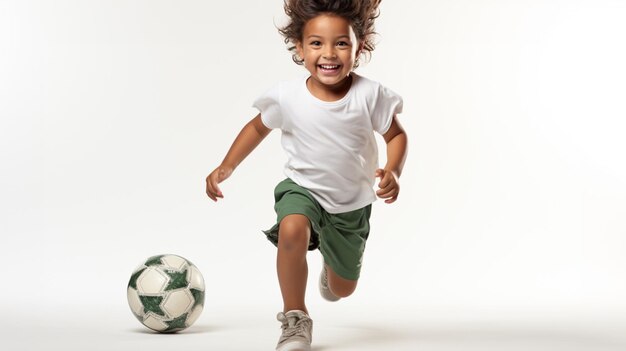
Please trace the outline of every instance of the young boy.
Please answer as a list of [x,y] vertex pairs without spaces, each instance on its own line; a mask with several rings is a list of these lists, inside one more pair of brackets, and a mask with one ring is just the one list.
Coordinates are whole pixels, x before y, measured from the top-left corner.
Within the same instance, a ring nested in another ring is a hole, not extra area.
[[[353,294],[358,281],[365,244],[368,236],[371,204],[378,197],[385,199],[385,203],[394,203],[400,191],[399,180],[406,155],[407,135],[395,117],[402,111],[402,98],[382,85],[354,73],[360,56],[373,50],[374,19],[378,16],[379,0],[319,0],[315,1],[285,0],[285,10],[290,19],[289,24],[280,30],[293,53],[293,61],[304,66],[310,75],[305,79],[279,83],[254,102],[260,113],[246,124],[235,140],[221,164],[206,177],[206,193],[214,201],[223,196],[218,184],[227,179],[248,154],[275,128],[282,131],[282,145],[288,157],[284,171],[287,178],[277,185],[274,192],[277,223],[264,233],[277,247],[277,270],[284,306],[277,318],[282,324],[282,333],[277,346],[277,351],[310,350],[312,325],[305,302],[305,293],[308,271],[306,256],[307,250],[319,249],[325,259],[318,285],[322,296],[331,302]],[[387,162],[384,168],[378,168],[378,153],[374,131],[383,135],[387,148]],[[373,187],[376,176],[381,179],[375,193]]]

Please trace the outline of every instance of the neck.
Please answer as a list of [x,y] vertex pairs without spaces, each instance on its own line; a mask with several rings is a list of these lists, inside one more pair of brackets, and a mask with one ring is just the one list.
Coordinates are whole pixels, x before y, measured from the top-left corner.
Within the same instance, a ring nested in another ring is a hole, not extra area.
[[338,100],[342,98],[347,94],[350,89],[353,79],[352,74],[350,74],[336,84],[332,85],[316,84],[317,82],[313,79],[308,78],[306,84],[309,91],[317,98],[324,101],[334,101]]

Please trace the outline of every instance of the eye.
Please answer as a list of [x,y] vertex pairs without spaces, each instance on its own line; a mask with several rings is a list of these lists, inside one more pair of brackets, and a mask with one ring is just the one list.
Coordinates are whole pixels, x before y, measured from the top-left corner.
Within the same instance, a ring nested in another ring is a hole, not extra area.
[[349,43],[345,41],[339,41],[338,43],[337,41],[337,46],[343,47],[350,46],[350,43]]
[[321,42],[319,41],[314,41],[310,42],[310,45],[313,46],[320,46],[321,44]]

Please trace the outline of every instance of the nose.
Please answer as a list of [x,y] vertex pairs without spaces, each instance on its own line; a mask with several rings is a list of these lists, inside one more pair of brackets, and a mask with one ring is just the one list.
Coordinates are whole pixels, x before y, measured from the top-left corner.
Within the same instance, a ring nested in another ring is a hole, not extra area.
[[322,56],[325,59],[334,59],[338,56],[336,54],[333,46],[327,46]]

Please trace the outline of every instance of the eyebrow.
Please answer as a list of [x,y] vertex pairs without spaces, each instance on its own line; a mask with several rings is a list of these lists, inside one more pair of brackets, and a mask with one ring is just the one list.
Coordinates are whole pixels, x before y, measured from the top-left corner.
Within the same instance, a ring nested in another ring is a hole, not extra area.
[[[322,36],[313,34],[314,35],[310,35],[306,38],[309,39],[310,39],[314,37],[319,38],[323,38]],[[346,38],[350,39],[350,36],[346,34],[347,35],[341,35],[335,38],[336,39],[342,38]]]

